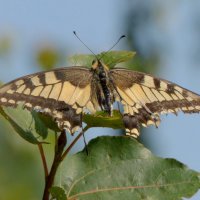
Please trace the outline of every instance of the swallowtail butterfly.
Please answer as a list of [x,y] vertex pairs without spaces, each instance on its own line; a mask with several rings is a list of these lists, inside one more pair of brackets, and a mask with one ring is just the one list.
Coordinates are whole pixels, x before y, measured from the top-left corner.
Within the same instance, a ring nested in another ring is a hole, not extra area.
[[62,68],[33,74],[22,77],[8,83],[0,87],[0,105],[14,107],[23,101],[25,109],[38,111],[50,116],[57,122],[59,128],[68,130],[72,134],[82,126],[82,115],[86,110],[93,114],[98,110],[103,110],[112,116],[112,106],[114,102],[120,102],[123,107],[123,118],[126,134],[134,137],[138,137],[140,133],[139,131],[140,125],[147,126],[152,124],[158,127],[160,120],[159,115],[163,113],[175,113],[179,111],[186,113],[198,113],[200,110],[200,96],[186,89],[168,81],[151,76],[151,75],[122,68],[116,68],[110,69],[100,60],[96,59],[93,63],[91,69],[81,66]]

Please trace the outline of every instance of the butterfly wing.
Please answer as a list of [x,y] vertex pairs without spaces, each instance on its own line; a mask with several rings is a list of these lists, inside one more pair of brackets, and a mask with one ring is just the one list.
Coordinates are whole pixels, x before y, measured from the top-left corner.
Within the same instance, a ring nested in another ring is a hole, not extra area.
[[150,75],[144,73],[123,69],[114,69],[110,71],[110,76],[120,101],[123,105],[124,111],[123,119],[127,134],[135,137],[139,137],[139,125],[141,124],[145,126],[153,124],[153,125],[158,126],[160,121],[159,114],[166,113],[177,113],[178,111],[182,111],[185,113],[198,113],[200,110],[200,96],[180,86],[168,81],[154,77]]
[[92,110],[95,109],[91,101],[91,84],[92,76],[91,72],[87,69],[82,67],[71,67],[69,68],[62,68],[44,72],[37,73],[20,78],[10,82],[10,83],[3,85],[0,89],[0,105],[11,106],[15,107],[18,104],[22,102],[26,108],[30,110],[34,109],[35,110],[43,113],[52,117],[58,124],[58,125],[62,130],[64,128],[73,133],[80,127],[82,122],[81,115],[85,106]]

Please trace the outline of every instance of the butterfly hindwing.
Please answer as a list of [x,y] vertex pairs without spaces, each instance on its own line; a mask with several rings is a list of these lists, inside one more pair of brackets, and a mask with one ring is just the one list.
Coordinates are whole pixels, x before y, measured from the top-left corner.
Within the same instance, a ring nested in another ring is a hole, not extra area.
[[20,78],[13,81],[0,87],[0,105],[11,106],[16,107],[19,103],[23,103],[25,108],[38,111],[50,116],[57,122],[60,129],[66,129],[73,134],[78,128],[82,126],[82,113],[86,111],[93,113],[100,109],[106,112],[111,116],[112,114],[112,104],[116,101],[121,102],[123,106],[123,120],[127,135],[138,137],[140,125],[146,126],[153,125],[158,126],[160,122],[159,114],[168,113],[176,113],[179,111],[186,113],[196,113],[200,111],[200,96],[180,86],[168,81],[154,77],[148,74],[124,69],[119,69],[115,68],[111,70],[97,59],[93,64],[91,69],[83,67],[76,67],[62,68],[44,72],[37,73]]
[[182,111],[185,113],[198,113],[200,110],[200,96],[180,86],[165,80],[157,78],[147,74],[124,69],[114,69],[110,71],[110,75],[121,102],[124,108],[124,115],[123,119],[128,136],[129,135],[135,135],[136,138],[139,134],[139,125],[141,124],[145,126],[153,124],[158,126],[160,121],[159,114],[168,113],[175,113],[175,115],[178,111]]
[[69,68],[62,68],[44,72],[37,73],[20,78],[13,81],[5,85],[0,88],[0,104],[2,105],[15,107],[18,104],[22,102],[26,108],[30,110],[33,109],[37,111],[41,112],[50,116],[57,121],[59,127],[63,129],[64,127],[72,133],[76,131],[80,127],[82,123],[81,114],[84,107],[91,107],[94,105],[90,102],[91,94],[91,79],[92,75],[89,70],[81,67],[71,67]]

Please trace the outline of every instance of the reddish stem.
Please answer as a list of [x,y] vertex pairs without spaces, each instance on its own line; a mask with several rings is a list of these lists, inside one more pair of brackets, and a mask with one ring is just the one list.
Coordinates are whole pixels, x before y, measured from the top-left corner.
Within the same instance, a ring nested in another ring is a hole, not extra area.
[[40,154],[42,161],[43,166],[45,175],[45,182],[48,175],[48,169],[46,160],[44,152],[43,147],[41,143],[39,143],[38,146]]
[[[59,165],[63,160],[75,144],[78,140],[83,134],[85,132],[90,128],[86,126],[72,142],[66,150],[64,151],[64,148],[66,145],[67,140],[66,137],[65,131],[62,131],[59,137],[56,142],[57,142],[55,148],[55,153],[54,158],[51,169],[49,175],[45,168],[45,177],[46,175],[45,187],[43,196],[43,200],[49,200],[49,189],[52,187],[55,176]],[[44,153],[41,153],[42,158],[43,161],[43,157],[42,155],[45,153],[42,151]],[[45,162],[46,164],[46,159]],[[43,165],[45,166],[44,163]],[[63,154],[63,150],[64,152]],[[39,148],[40,150],[40,147]]]
[[53,162],[50,172],[47,177],[46,179],[44,192],[43,196],[43,200],[49,200],[49,189],[52,187],[55,176],[56,173],[59,165],[61,161],[61,157],[65,146],[66,146],[67,138],[66,140],[66,135],[65,131],[62,131],[57,141],[56,140],[57,144],[57,148],[56,148]]

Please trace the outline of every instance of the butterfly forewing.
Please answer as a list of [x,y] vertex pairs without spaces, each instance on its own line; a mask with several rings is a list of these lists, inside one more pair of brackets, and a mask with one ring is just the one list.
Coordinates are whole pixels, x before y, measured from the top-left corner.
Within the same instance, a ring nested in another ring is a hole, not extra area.
[[139,135],[139,125],[141,124],[145,126],[153,124],[158,126],[160,121],[159,114],[166,113],[177,113],[178,111],[182,111],[186,113],[196,113],[200,111],[200,97],[196,94],[175,84],[165,80],[154,77],[150,75],[139,72],[123,69],[114,69],[110,71],[110,76],[113,83],[117,92],[121,102],[124,108],[124,116],[123,118],[127,134],[132,135],[136,137]]
[[24,103],[24,107],[38,111],[51,116],[51,117],[57,121],[60,128],[65,128],[72,133],[76,131],[81,125],[81,114],[84,108],[88,106],[88,109],[93,109],[94,105],[90,102],[91,96],[91,82],[92,76],[91,72],[87,69],[80,67],[71,67],[69,68],[63,68],[45,72],[42,72],[26,76],[15,80],[5,85],[0,88],[0,104],[7,106],[12,106],[14,107],[21,102]]
[[176,113],[180,111],[187,113],[196,113],[200,111],[200,96],[186,89],[168,81],[154,77],[148,74],[124,69],[113,69],[109,71],[109,68],[97,60],[91,69],[80,67],[76,67],[62,68],[54,70],[32,74],[15,80],[5,85],[0,88],[0,105],[11,106],[15,106],[21,102],[24,103],[24,107],[38,111],[48,115],[55,119],[60,129],[64,128],[73,133],[82,125],[82,113],[88,111],[94,114],[98,109],[102,109],[110,115],[112,115],[112,104],[116,101],[121,102],[124,108],[123,115],[123,121],[127,134],[136,137],[140,134],[139,129],[141,124],[144,126],[153,125],[158,126],[160,122],[159,114],[166,113]]

